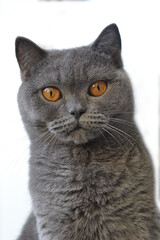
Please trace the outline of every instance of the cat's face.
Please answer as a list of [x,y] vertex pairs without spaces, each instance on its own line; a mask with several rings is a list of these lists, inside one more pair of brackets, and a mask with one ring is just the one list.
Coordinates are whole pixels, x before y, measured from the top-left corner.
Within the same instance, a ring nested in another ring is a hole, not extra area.
[[26,126],[30,126],[29,135],[31,136],[35,130],[37,135],[43,134],[43,129],[47,136],[53,136],[53,139],[59,139],[65,142],[73,142],[76,144],[83,144],[103,134],[104,130],[106,133],[106,126],[115,115],[128,111],[133,111],[132,93],[129,81],[123,69],[120,54],[120,39],[118,31],[115,25],[111,25],[103,31],[93,45],[74,49],[47,52],[39,48],[33,43],[26,39],[22,38],[18,38],[16,51],[18,60],[22,74],[22,84],[19,91],[18,99],[21,115]]

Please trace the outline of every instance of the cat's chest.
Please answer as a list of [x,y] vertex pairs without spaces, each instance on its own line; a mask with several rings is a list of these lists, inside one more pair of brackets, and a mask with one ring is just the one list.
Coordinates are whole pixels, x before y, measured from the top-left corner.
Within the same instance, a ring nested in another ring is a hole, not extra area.
[[114,184],[120,176],[123,170],[125,161],[125,154],[120,152],[117,154],[113,151],[109,151],[105,148],[101,147],[99,148],[95,146],[91,148],[78,146],[79,147],[72,147],[68,148],[66,147],[54,149],[52,152],[46,151],[37,156],[33,155],[30,162],[31,162],[30,171],[31,175],[30,177],[32,184],[32,189],[34,185],[37,191],[41,191],[52,194],[56,197],[56,196],[63,200],[63,198],[59,196],[65,196],[65,200],[68,196],[69,199],[74,198],[94,198],[96,194],[99,196],[105,192],[110,190],[110,186]]
[[[86,232],[88,232],[87,228],[92,229],[92,222],[96,226],[98,226],[105,216],[106,222],[110,221],[110,217],[113,215],[114,211],[117,207],[117,198],[118,200],[118,206],[120,203],[121,195],[130,191],[133,183],[125,169],[125,163],[127,156],[126,151],[116,153],[111,151],[107,152],[106,149],[93,147],[95,149],[78,147],[69,149],[65,148],[59,149],[49,154],[47,158],[45,153],[41,154],[41,158],[34,159],[32,155],[30,170],[30,188],[34,206],[37,216],[47,215],[54,219],[58,218],[58,222],[64,229],[64,221],[67,222],[66,227],[77,228],[77,232],[84,228],[84,222],[86,222]],[[122,199],[122,204],[126,204],[129,201]],[[90,235],[94,232],[90,231],[88,239],[93,239]],[[58,223],[54,220],[54,226]],[[64,239],[68,239],[66,236]]]

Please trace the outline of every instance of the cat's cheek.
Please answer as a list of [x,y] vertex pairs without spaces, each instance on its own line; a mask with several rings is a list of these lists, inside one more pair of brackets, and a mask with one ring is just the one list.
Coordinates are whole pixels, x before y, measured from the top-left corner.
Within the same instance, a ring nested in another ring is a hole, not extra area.
[[46,100],[46,102],[40,99],[36,98],[32,100],[31,104],[30,109],[32,109],[32,113],[33,111],[36,116],[36,119],[40,121],[48,122],[52,122],[55,118],[57,118],[58,113],[58,109],[57,104],[56,106],[53,102],[53,104],[48,104]]

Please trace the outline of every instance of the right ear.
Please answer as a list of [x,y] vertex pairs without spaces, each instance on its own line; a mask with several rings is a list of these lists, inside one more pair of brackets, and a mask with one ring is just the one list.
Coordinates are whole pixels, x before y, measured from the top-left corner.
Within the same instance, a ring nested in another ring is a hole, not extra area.
[[22,74],[25,78],[29,77],[31,69],[37,64],[45,58],[46,58],[48,54],[47,53],[46,51],[42,49],[29,39],[22,37],[17,37],[15,44],[16,46],[16,54],[17,60],[19,64]]
[[101,53],[110,55],[114,63],[117,67],[122,67],[121,50],[121,39],[120,34],[118,28],[116,24],[112,24],[108,26],[107,26],[101,33],[93,44],[92,47],[93,50]]

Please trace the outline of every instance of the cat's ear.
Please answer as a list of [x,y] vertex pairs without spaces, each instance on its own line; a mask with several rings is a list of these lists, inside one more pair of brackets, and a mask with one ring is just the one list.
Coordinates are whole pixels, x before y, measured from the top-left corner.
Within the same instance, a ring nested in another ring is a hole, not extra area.
[[47,56],[47,52],[39,47],[35,43],[28,39],[23,37],[17,37],[15,44],[16,46],[16,54],[17,60],[19,64],[22,74],[25,78],[29,77],[31,69],[35,66]]
[[100,34],[96,40],[92,45],[92,49],[99,52],[111,55],[112,58],[117,67],[121,67],[122,66],[121,53],[121,39],[120,34],[118,28],[116,24],[112,24],[108,26],[100,33]]

